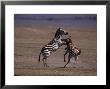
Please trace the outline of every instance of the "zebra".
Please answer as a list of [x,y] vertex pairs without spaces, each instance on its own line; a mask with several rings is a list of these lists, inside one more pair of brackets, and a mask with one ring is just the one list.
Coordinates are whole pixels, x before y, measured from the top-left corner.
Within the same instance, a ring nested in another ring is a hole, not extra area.
[[42,59],[44,66],[45,67],[49,67],[46,62],[48,57],[50,56],[52,52],[57,51],[55,50],[59,49],[59,47],[63,45],[62,37],[65,35],[68,35],[68,32],[64,31],[62,28],[58,28],[55,34],[53,39],[46,45],[44,47],[43,46],[39,55],[39,60],[38,60],[40,63],[40,57],[42,53],[43,59]]
[[65,43],[67,47],[65,49],[66,51],[64,55],[64,62],[66,62],[65,57],[68,53],[68,60],[66,64],[64,65],[64,69],[68,63],[69,63],[71,58],[74,57],[75,63],[79,54],[80,56],[81,52],[81,49],[76,47],[72,42],[71,37],[71,35],[69,38],[65,39],[62,40],[66,42]]

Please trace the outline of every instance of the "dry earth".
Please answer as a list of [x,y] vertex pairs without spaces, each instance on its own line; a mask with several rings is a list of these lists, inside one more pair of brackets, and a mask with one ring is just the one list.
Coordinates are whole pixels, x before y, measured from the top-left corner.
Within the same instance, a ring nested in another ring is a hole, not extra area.
[[69,76],[67,75],[76,76],[96,76],[97,74],[97,33],[96,29],[78,29],[72,28],[66,29],[72,37],[72,41],[80,48],[81,48],[82,52],[78,59],[78,60],[77,64],[74,64],[72,59],[71,61],[67,66],[67,68],[62,68],[65,64],[64,60],[63,62],[64,47],[65,46],[63,46],[55,52],[49,57],[48,62],[47,62],[50,67],[48,68],[44,68],[42,62],[38,63],[38,56],[42,47],[50,41],[53,37],[56,30],[57,29],[52,30],[52,28],[32,28],[26,27],[28,28],[22,27],[15,27],[15,31],[14,48],[14,71],[15,75],[22,76],[40,76],[44,75],[53,76]]

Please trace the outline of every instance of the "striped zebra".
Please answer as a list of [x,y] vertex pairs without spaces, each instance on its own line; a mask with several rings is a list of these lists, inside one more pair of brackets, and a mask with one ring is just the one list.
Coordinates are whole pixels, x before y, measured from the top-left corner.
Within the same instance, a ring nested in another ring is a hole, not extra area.
[[65,35],[68,35],[68,32],[65,31],[60,28],[58,28],[53,39],[46,45],[42,48],[40,53],[39,56],[39,63],[40,61],[40,57],[42,53],[43,59],[42,59],[44,66],[45,67],[49,67],[46,62],[48,57],[50,56],[52,52],[57,51],[55,50],[59,49],[59,47],[63,45],[62,37]]
[[81,53],[81,49],[76,47],[72,42],[71,38],[70,37],[66,39],[62,39],[64,40],[67,47],[65,49],[66,51],[64,55],[64,62],[66,62],[65,57],[68,53],[68,60],[66,64],[63,66],[66,67],[66,66],[70,61],[71,57],[72,59],[73,57],[76,63],[78,55],[82,54]]

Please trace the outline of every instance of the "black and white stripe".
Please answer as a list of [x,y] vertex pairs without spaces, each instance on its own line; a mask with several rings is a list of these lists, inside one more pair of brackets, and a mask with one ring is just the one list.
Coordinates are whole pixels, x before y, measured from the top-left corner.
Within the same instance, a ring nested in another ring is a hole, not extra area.
[[60,28],[58,29],[57,30],[53,39],[51,40],[53,41],[51,41],[41,49],[41,51],[39,55],[39,63],[40,61],[40,56],[42,53],[43,59],[42,58],[44,65],[44,67],[48,67],[47,63],[46,62],[47,58],[51,55],[51,53],[57,50],[58,48],[59,50],[59,47],[63,45],[62,36],[67,35],[68,35],[68,32],[65,31]]
[[65,42],[67,47],[65,49],[66,51],[64,55],[64,62],[66,62],[65,57],[68,53],[68,60],[64,67],[66,67],[66,66],[70,61],[71,58],[74,58],[75,62],[76,62],[78,55],[82,54],[81,53],[81,49],[76,47],[72,42],[73,41],[69,38],[65,39]]

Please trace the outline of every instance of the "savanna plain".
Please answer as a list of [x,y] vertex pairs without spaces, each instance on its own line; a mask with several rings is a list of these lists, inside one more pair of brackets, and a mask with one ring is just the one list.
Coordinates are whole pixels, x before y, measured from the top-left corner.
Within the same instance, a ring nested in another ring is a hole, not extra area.
[[[64,57],[65,49],[64,51],[65,46],[60,47],[57,51],[52,53],[50,57],[48,58],[47,63],[49,66],[48,68],[44,68],[43,63],[42,61],[40,62],[38,62],[39,53],[40,53],[42,47],[51,41],[57,29],[58,28],[48,27],[44,27],[40,26],[42,27],[15,27],[14,34],[14,75],[17,76],[96,76],[97,74],[97,30],[93,28],[88,29],[66,28],[62,28],[70,33],[68,34],[71,35],[73,43],[82,50],[81,55],[79,56],[76,64],[74,64],[74,60],[71,59],[71,62],[66,66],[68,67],[64,68],[62,67],[67,63],[65,62],[64,61]],[[67,56],[66,59],[67,61]],[[42,59],[42,57],[40,58]]]

